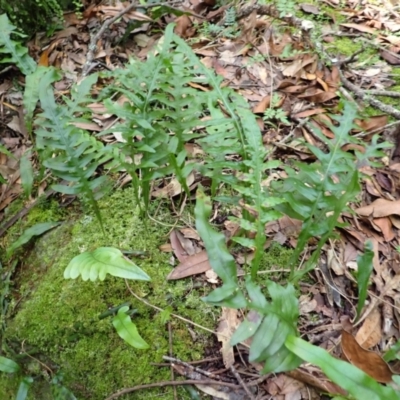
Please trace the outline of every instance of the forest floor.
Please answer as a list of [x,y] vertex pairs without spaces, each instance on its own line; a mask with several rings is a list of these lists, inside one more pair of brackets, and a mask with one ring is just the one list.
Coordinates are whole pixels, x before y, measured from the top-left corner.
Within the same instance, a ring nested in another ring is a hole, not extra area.
[[[188,194],[175,178],[153,180],[147,219],[142,218],[134,193],[131,176],[123,172],[113,175],[115,189],[98,201],[106,233],[105,237],[90,206],[76,196],[57,193],[50,188],[54,180],[41,169],[24,118],[22,95],[25,80],[14,67],[0,71],[1,143],[10,153],[0,153],[0,173],[3,178],[0,196],[0,243],[4,253],[21,237],[26,238],[1,266],[2,354],[18,361],[22,367],[13,379],[0,373],[0,399],[13,399],[23,377],[33,377],[27,399],[40,400],[71,397],[55,397],[54,380],[81,399],[250,399],[320,399],[346,395],[317,368],[306,363],[294,370],[260,377],[261,363],[249,362],[248,347],[239,345],[229,349],[227,340],[243,320],[243,313],[205,303],[202,299],[221,284],[211,265],[195,224],[194,209],[196,188],[207,185],[207,178],[195,173],[187,178]],[[388,1],[323,1],[287,2],[279,7],[243,1],[188,0],[140,5],[127,11],[128,3],[88,5],[81,15],[67,12],[63,26],[51,35],[38,34],[26,45],[39,66],[60,68],[63,77],[54,84],[57,96],[69,96],[72,84],[94,71],[112,71],[125,65],[132,56],[143,62],[156,50],[167,24],[175,22],[174,33],[184,39],[204,65],[223,79],[223,86],[229,87],[245,98],[257,120],[269,158],[282,163],[267,180],[285,178],[285,165],[314,162],[317,156],[307,147],[325,148],[317,130],[328,140],[335,140],[335,115],[342,115],[344,101],[357,105],[357,115],[351,133],[366,144],[391,143],[372,164],[354,163],[360,174],[361,190],[339,217],[343,224],[322,249],[316,268],[304,276],[295,288],[299,304],[299,334],[308,341],[352,363],[379,382],[388,383],[400,368],[397,364],[400,317],[400,106],[400,11]],[[101,246],[115,247],[126,251],[126,255],[151,276],[152,281],[128,283],[110,275],[103,281],[65,280],[62,273],[75,255]],[[288,279],[288,265],[298,241],[303,221],[285,216],[265,225],[267,242],[261,263],[259,284],[264,287],[269,279],[286,285]],[[107,312],[126,304],[132,307],[132,319],[150,349],[140,350],[130,347],[115,332]],[[360,291],[357,285],[357,265],[369,239],[374,253],[365,304],[360,317],[353,326]],[[95,136],[116,123],[118,117],[106,113],[95,100],[89,105],[93,119],[78,126]],[[229,239],[238,232],[238,226],[228,217],[237,216],[237,209],[214,203],[212,223]],[[253,254],[232,246],[240,280]],[[33,191],[25,195],[23,162],[28,158],[33,172]],[[43,235],[26,233],[27,229],[52,221],[60,223]],[[195,139],[184,147],[190,156],[203,157],[204,151]],[[121,143],[125,140],[119,131],[99,137],[105,143]],[[307,261],[317,242],[310,241],[301,256]],[[365,149],[351,143],[341,150],[354,154]],[[210,90],[194,80],[188,85],[202,93]],[[183,378],[208,382],[182,386]],[[96,92],[107,85],[106,79],[97,81]],[[106,26],[118,14],[118,20]]]

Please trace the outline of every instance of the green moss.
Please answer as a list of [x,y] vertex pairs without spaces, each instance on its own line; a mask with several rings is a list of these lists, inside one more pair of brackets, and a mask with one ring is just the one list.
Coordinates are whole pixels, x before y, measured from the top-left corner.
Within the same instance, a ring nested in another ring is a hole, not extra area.
[[[107,236],[103,236],[98,223],[92,215],[85,215],[74,221],[66,222],[37,241],[29,257],[25,259],[20,268],[15,288],[16,292],[11,309],[15,315],[9,319],[5,335],[7,343],[17,354],[20,350],[19,344],[23,341],[26,349],[55,371],[63,371],[65,385],[72,390],[79,399],[103,399],[112,393],[124,387],[170,379],[170,369],[152,366],[150,362],[162,362],[162,356],[169,353],[168,331],[159,313],[133,298],[127,289],[124,280],[108,276],[103,282],[84,282],[79,278],[75,280],[64,280],[63,272],[69,261],[80,252],[94,249],[100,246],[113,246],[121,249],[145,251],[147,256],[133,260],[152,277],[152,282],[130,282],[133,291],[155,305],[162,308],[171,307],[173,312],[211,329],[215,327],[216,322],[211,308],[201,301],[200,296],[207,294],[208,289],[193,289],[191,280],[166,282],[165,277],[170,272],[169,255],[159,251],[159,246],[166,242],[169,228],[150,221],[142,221],[132,200],[133,194],[131,190],[120,190],[100,202]],[[151,349],[146,351],[134,349],[125,343],[116,333],[109,318],[99,320],[98,316],[106,310],[129,300],[137,311],[133,319],[141,335],[150,344]],[[186,324],[172,318],[173,350],[175,356],[187,360],[201,358],[205,343],[210,336],[202,330],[190,327],[198,336],[194,342]],[[49,390],[44,380],[39,377],[33,385],[30,399],[44,399]],[[148,392],[138,392],[125,398],[146,399],[161,393],[163,399],[172,398],[171,389],[156,389],[152,395]],[[15,380],[5,380],[0,376],[0,398],[8,398],[15,389]],[[164,222],[170,222],[169,212],[158,213],[158,219]],[[32,360],[22,357],[21,362],[25,371]],[[179,395],[180,400],[186,398],[183,390]],[[31,219],[38,221],[39,216],[31,215]]]

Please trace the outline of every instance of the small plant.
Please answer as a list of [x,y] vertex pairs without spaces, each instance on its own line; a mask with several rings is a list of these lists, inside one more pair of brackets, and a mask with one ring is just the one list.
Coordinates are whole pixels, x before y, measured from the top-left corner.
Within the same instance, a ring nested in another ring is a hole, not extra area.
[[272,126],[277,129],[278,128],[274,122],[271,121],[276,121],[281,123],[285,125],[290,125],[290,124],[287,118],[286,114],[283,109],[279,108],[277,108],[280,101],[280,100],[279,96],[275,93],[274,92],[271,99],[269,108],[266,109],[263,116],[263,120],[268,124]]
[[[289,178],[273,184],[274,194],[283,198],[287,201],[276,207],[283,213],[304,222],[291,261],[291,279],[297,281],[304,274],[314,268],[323,246],[334,233],[335,228],[339,226],[338,217],[346,208],[348,203],[355,199],[360,190],[358,170],[355,166],[355,156],[341,149],[345,144],[352,143],[360,145],[366,149],[364,153],[356,152],[356,165],[363,162],[370,163],[369,159],[382,157],[382,150],[390,145],[386,142],[377,144],[377,136],[373,139],[371,145],[365,147],[363,143],[350,134],[356,114],[355,107],[346,101],[342,116],[331,116],[338,125],[329,125],[334,135],[334,139],[329,140],[319,131],[315,130],[314,134],[326,145],[327,153],[314,146],[308,145],[309,149],[316,156],[317,161],[312,164],[294,163],[294,167],[284,167]],[[300,255],[305,249],[310,239],[320,237],[316,249],[302,268],[295,270]]]

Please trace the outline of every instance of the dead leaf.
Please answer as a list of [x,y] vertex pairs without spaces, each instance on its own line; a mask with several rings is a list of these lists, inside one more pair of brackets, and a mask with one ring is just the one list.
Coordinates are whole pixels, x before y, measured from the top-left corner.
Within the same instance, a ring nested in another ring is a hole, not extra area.
[[[162,197],[167,198],[176,196],[182,193],[183,189],[177,178],[173,178],[167,185],[160,189],[155,190],[151,192],[152,197]],[[194,180],[194,174],[190,173],[186,179],[186,183],[188,187],[193,184]]]
[[[286,374],[295,379],[301,382],[303,382],[320,390],[327,393],[334,394],[347,395],[347,392],[340,387],[335,384],[331,382],[318,370],[312,370],[311,372],[305,371],[300,368],[294,369],[296,370],[286,372]],[[309,369],[313,367],[308,367]]]
[[230,368],[234,363],[234,353],[233,348],[230,344],[230,340],[233,334],[237,328],[240,322],[237,316],[237,310],[224,307],[222,307],[222,314],[220,318],[217,330],[217,335],[218,341],[222,342],[222,347],[221,351],[224,364],[226,368]]
[[355,212],[359,215],[367,217],[379,218],[388,216],[393,215],[400,215],[400,200],[392,201],[381,198],[379,198],[369,205],[362,207],[356,209]]
[[186,38],[188,29],[192,26],[192,23],[188,15],[182,15],[175,20],[176,27],[175,25],[174,33],[183,38]]
[[302,4],[300,4],[300,9],[306,13],[317,15],[321,14],[320,13],[320,11],[318,7],[314,5],[306,3]]
[[372,28],[365,25],[352,23],[342,23],[344,24],[340,24],[340,26],[346,27],[361,32],[374,34],[378,31],[374,28]]
[[172,247],[174,254],[179,261],[182,262],[188,257],[188,254],[184,248],[178,235],[179,234],[182,238],[182,236],[179,232],[174,229],[174,230],[171,231],[170,236],[171,247]]
[[378,307],[375,307],[365,320],[363,324],[356,334],[355,339],[359,345],[366,349],[370,349],[379,343],[382,337],[382,329],[381,325],[382,321],[381,318],[381,314]]
[[381,356],[374,352],[365,349],[359,345],[353,335],[343,330],[341,344],[344,356],[346,357],[349,362],[363,371],[378,382],[383,383],[388,383],[392,381],[392,376],[393,374],[386,362],[382,358]]
[[173,269],[167,277],[167,280],[175,280],[202,273],[212,268],[210,264],[209,264],[207,252],[204,250],[200,252],[186,258],[176,267]]

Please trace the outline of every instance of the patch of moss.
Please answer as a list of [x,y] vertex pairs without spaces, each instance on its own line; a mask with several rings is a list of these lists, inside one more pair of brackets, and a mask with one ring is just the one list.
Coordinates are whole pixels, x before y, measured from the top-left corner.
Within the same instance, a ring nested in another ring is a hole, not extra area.
[[[17,354],[21,349],[21,344],[37,358],[55,371],[61,370],[64,375],[64,384],[80,399],[103,399],[121,388],[171,379],[169,369],[152,366],[151,362],[162,362],[162,356],[169,353],[169,339],[168,330],[159,313],[133,298],[126,287],[124,280],[108,276],[104,281],[84,282],[79,278],[75,280],[65,280],[62,273],[71,259],[81,252],[91,250],[101,246],[111,246],[126,250],[136,250],[146,252],[145,258],[133,259],[153,280],[149,283],[131,281],[130,285],[133,291],[153,304],[161,308],[171,307],[173,312],[211,329],[215,327],[216,321],[211,308],[201,301],[200,296],[207,294],[207,288],[194,290],[191,280],[166,282],[165,277],[170,272],[169,255],[159,251],[159,246],[166,242],[169,228],[141,218],[134,203],[132,189],[118,191],[100,202],[107,236],[103,235],[98,223],[92,215],[85,215],[74,221],[68,221],[39,239],[28,257],[23,261],[19,270],[15,287],[16,291],[5,335],[6,342]],[[150,350],[137,350],[125,343],[116,333],[109,318],[98,320],[100,314],[129,300],[137,311],[132,319],[141,335],[150,345]],[[193,340],[187,326],[179,320],[171,319],[174,356],[186,360],[201,359],[209,334],[193,327],[198,339]],[[29,400],[48,399],[49,387],[40,375],[35,377]],[[172,399],[172,392],[170,388],[139,392],[121,398],[148,399],[161,393],[163,399]],[[0,375],[0,398],[8,398],[15,395],[16,381]],[[32,366],[32,359],[25,357],[20,360],[26,373]],[[168,211],[158,213],[158,221],[171,222]],[[188,398],[185,391],[179,389],[179,399]],[[38,368],[43,375],[44,370],[39,363]]]

